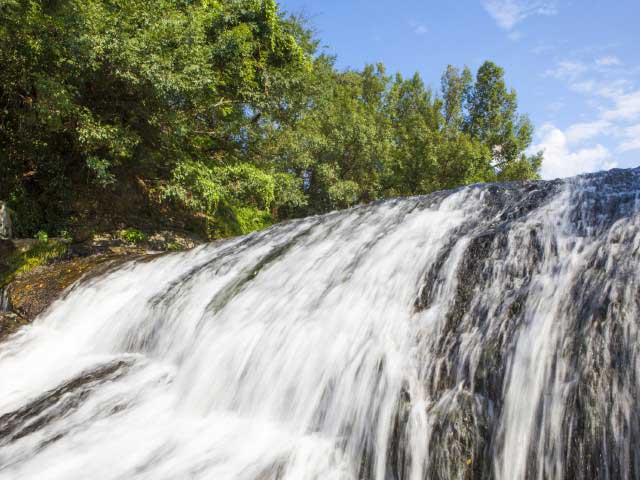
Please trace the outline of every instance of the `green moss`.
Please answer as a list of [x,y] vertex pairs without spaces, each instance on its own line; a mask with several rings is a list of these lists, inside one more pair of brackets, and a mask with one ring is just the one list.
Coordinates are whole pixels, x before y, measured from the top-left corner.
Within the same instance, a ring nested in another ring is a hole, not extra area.
[[30,271],[46,263],[64,256],[68,250],[68,246],[66,242],[57,240],[40,240],[24,251],[20,251],[16,252],[9,257],[6,262],[9,269],[0,274],[0,286],[4,286],[17,276]]

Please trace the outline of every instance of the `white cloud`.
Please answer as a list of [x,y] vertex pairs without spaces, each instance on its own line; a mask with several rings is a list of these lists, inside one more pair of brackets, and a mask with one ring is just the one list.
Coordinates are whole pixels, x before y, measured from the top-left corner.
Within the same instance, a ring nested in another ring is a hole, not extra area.
[[417,35],[424,35],[429,32],[429,29],[425,24],[412,19],[408,20],[408,25],[413,33]]
[[614,103],[614,107],[605,111],[603,117],[608,120],[633,120],[640,116],[640,90],[624,93],[618,90],[616,90],[609,93],[609,97]]
[[546,109],[554,113],[560,112],[561,110],[565,108],[566,105],[564,101],[560,100],[552,102],[551,102],[546,105]]
[[[548,122],[542,128],[538,144],[532,147],[533,151],[542,149],[546,151],[541,172],[544,178],[561,177],[591,171],[613,168],[616,164],[612,159],[612,150],[618,154],[640,149],[640,89],[632,80],[633,68],[619,68],[622,63],[618,57],[610,55],[592,59],[587,62],[568,60],[557,63],[553,68],[546,71],[545,76],[560,79],[573,91],[585,95],[585,102],[594,109],[593,118],[587,121],[571,125],[563,131]],[[617,141],[617,145],[606,143],[610,148],[596,142],[605,135],[609,142]]]
[[[555,67],[545,70],[542,76],[551,77],[569,82],[569,86],[574,90],[583,93],[597,93],[602,96],[606,97],[628,89],[630,85],[629,81],[623,77],[624,71],[615,67],[622,64],[618,57],[614,56],[606,56],[587,62],[572,60],[564,60],[556,62]],[[584,78],[586,73],[589,73],[592,78]],[[596,83],[595,78],[601,79]],[[601,80],[606,78],[606,83]]]
[[552,15],[557,13],[556,4],[555,0],[484,0],[483,5],[485,9],[493,18],[499,27],[510,31],[516,24],[533,15]]
[[640,137],[636,138],[627,140],[620,144],[619,149],[620,152],[626,152],[640,149]]
[[428,32],[428,28],[424,25],[419,25],[414,29],[414,33],[418,35],[423,35],[427,33]]
[[607,56],[596,59],[596,65],[601,66],[618,66],[622,64],[621,60],[616,56],[612,55],[611,56]]
[[521,32],[517,31],[512,31],[508,33],[508,38],[513,41],[516,41],[520,40],[523,36],[523,34]]
[[541,171],[542,177],[546,179],[561,178],[572,176],[583,173],[614,168],[616,164],[610,160],[611,155],[607,148],[600,144],[589,148],[571,149],[567,136],[564,132],[552,124],[544,124],[540,130],[539,135],[540,141],[530,148],[530,152],[544,151],[544,159]]
[[625,139],[618,148],[620,152],[625,152],[640,149],[640,124],[638,124],[625,128],[623,132]]
[[619,78],[615,80],[611,79],[607,79],[606,83],[602,83],[597,87],[596,92],[599,95],[607,99],[611,100],[615,100],[619,97],[623,96],[627,92],[633,89],[633,84],[626,79]]
[[[562,131],[550,122],[542,126],[536,145],[531,146],[531,152],[542,150],[545,152],[541,173],[544,178],[564,177],[586,172],[609,169],[616,166],[612,152],[618,155],[640,149],[640,90],[635,82],[634,74],[640,70],[627,67],[622,68],[622,61],[615,55],[593,57],[588,61],[572,59],[557,62],[554,67],[545,72],[543,76],[556,78],[565,82],[568,88],[585,96],[585,102],[594,109],[592,119],[571,125]],[[600,137],[606,137],[607,144],[602,145]]]
[[611,123],[603,120],[597,120],[599,121],[572,124],[565,132],[567,143],[572,144],[576,144],[608,132],[609,128],[611,127]]
[[582,62],[565,60],[557,63],[555,68],[549,69],[545,71],[544,76],[557,78],[563,80],[574,80],[587,71],[588,71],[588,66]]
[[595,80],[586,80],[574,82],[569,85],[572,90],[582,93],[591,93],[595,90],[597,86]]
[[536,55],[549,54],[555,51],[557,47],[553,45],[549,44],[541,43],[539,43],[529,51],[532,51],[530,52]]

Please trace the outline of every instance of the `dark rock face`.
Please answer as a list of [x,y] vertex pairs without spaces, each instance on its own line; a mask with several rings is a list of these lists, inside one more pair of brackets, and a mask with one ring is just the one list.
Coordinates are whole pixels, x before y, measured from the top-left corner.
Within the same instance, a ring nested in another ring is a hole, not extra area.
[[15,252],[16,248],[14,244],[11,240],[5,239],[0,239],[0,263],[3,263]]
[[[128,366],[123,360],[104,365],[83,373],[77,377],[35,399],[28,404],[16,410],[0,416],[0,446],[6,445],[42,428],[52,421],[57,420],[80,406],[85,399],[91,394],[91,387],[101,382],[112,381],[122,376]],[[59,440],[58,436],[45,440],[44,444]]]
[[[426,272],[415,303],[416,311],[429,310],[451,278],[445,267],[457,245],[464,244],[456,270],[456,283],[439,335],[424,342],[421,348],[428,352],[425,378],[428,395],[433,399],[435,423],[427,478],[562,478],[569,479],[640,478],[640,418],[632,411],[640,398],[638,378],[638,315],[639,309],[640,227],[638,204],[640,172],[636,170],[593,175],[570,181],[559,205],[560,182],[521,185],[490,186],[486,191],[485,203],[476,220],[468,223],[442,252],[437,262]],[[532,418],[521,423],[526,427],[525,460],[509,457],[514,437],[512,418],[527,415],[523,408],[533,408]],[[529,378],[536,352],[528,350],[518,358],[520,342],[533,342],[546,349],[547,360],[539,360],[540,379]],[[557,222],[536,213],[549,208]],[[535,389],[516,390],[538,380],[542,384]],[[535,323],[544,323],[555,332],[534,328]],[[546,322],[539,317],[552,314],[553,318]],[[536,335],[550,335],[543,341]],[[553,297],[559,290],[563,298]]]
[[0,278],[1,278],[10,271],[9,260],[12,255],[16,250],[16,248],[11,240],[0,239]]

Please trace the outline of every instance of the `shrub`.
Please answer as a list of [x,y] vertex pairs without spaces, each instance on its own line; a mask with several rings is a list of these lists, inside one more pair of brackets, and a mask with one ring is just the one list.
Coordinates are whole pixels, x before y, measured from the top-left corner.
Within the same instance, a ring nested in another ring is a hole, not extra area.
[[124,229],[120,231],[120,237],[125,241],[130,244],[136,245],[146,240],[147,236],[139,230],[134,228],[127,228],[129,229]]

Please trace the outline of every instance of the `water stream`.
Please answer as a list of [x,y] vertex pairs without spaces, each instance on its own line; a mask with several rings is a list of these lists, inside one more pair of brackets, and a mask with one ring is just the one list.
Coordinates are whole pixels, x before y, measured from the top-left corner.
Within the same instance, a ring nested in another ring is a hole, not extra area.
[[639,387],[640,225],[640,170],[620,170],[562,181],[476,186],[419,197],[385,202],[282,224],[268,230],[143,262],[133,262],[78,284],[36,321],[0,345],[0,479],[133,479],[300,480],[548,479],[640,478],[640,417],[636,411]]

